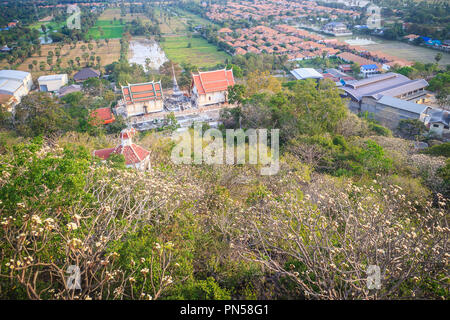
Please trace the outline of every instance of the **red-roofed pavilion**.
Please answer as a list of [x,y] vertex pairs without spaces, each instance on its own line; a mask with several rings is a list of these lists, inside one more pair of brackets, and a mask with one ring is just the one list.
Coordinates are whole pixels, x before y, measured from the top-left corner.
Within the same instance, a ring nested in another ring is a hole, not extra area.
[[93,153],[94,156],[106,160],[113,154],[122,154],[125,159],[125,165],[139,170],[146,170],[150,169],[150,152],[142,147],[133,143],[132,138],[136,133],[135,128],[121,130],[123,131],[120,133],[121,143],[114,148],[111,148],[96,150]]

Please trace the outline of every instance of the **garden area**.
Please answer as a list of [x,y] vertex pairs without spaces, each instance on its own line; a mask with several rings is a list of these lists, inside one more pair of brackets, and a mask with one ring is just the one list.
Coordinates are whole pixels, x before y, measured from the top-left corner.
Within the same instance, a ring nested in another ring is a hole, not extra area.
[[125,24],[121,23],[120,20],[98,20],[94,27],[90,28],[89,33],[88,31],[88,36],[92,36],[93,39],[119,39],[122,37],[123,31]]
[[177,63],[189,63],[201,67],[211,67],[224,62],[226,58],[230,58],[232,57],[223,51],[219,51],[217,47],[200,37],[192,36],[194,37],[182,36],[167,36],[160,44],[169,59]]

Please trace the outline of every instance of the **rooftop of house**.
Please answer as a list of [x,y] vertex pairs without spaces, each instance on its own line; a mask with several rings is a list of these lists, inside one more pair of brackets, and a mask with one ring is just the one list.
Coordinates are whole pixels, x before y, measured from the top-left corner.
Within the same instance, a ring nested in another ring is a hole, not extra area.
[[58,92],[61,97],[70,93],[77,92],[82,90],[82,87],[79,85],[73,84],[71,85],[60,88],[60,89]]
[[367,70],[378,69],[378,66],[375,64],[369,64],[365,65],[363,65],[360,67],[364,70]]
[[100,76],[100,72],[91,68],[83,68],[74,75],[73,78],[75,81],[82,80],[86,80],[90,78],[98,77]]
[[447,126],[450,126],[450,112],[440,109],[434,109],[429,112],[430,116],[429,123],[441,123]]
[[50,75],[40,76],[38,79],[38,81],[51,81],[60,80],[60,81],[66,78],[67,78],[67,74],[56,74],[54,75]]

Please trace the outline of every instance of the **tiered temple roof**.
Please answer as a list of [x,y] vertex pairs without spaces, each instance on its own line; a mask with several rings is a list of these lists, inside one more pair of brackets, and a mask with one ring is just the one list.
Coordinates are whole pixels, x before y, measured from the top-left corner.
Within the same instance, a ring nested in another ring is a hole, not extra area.
[[131,104],[136,102],[140,102],[154,100],[163,100],[163,94],[161,84],[161,82],[151,82],[142,83],[134,84],[128,84],[128,86],[123,86],[121,87],[124,100],[127,104]]

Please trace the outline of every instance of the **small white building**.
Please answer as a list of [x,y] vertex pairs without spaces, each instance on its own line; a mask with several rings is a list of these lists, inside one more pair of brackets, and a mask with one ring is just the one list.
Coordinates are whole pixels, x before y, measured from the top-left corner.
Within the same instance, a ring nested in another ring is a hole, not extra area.
[[54,92],[59,91],[61,87],[65,86],[68,82],[68,75],[66,74],[57,74],[55,75],[50,75],[42,76],[38,78],[39,90],[43,92]]
[[434,109],[429,113],[429,117],[424,121],[425,125],[429,128],[430,132],[432,132],[439,136],[450,136],[450,112],[445,110],[439,109]]
[[347,29],[347,27],[344,23],[338,22],[330,22],[322,27],[321,31],[325,33],[330,34],[336,36],[345,36],[352,35],[351,31]]
[[198,72],[198,74],[193,74],[191,89],[192,94],[191,99],[194,106],[199,107],[216,104],[226,103],[228,99],[228,87],[234,85],[235,83],[232,70],[221,69],[223,70],[219,70],[204,72]]
[[[30,73],[28,72],[13,70],[0,70],[0,94],[14,96],[13,102],[16,104],[20,103],[22,97],[27,95],[32,88],[33,84],[32,78]],[[8,106],[8,111],[10,111],[11,105]]]
[[298,80],[313,79],[322,79],[323,77],[323,75],[314,69],[312,68],[300,68],[290,71],[293,76]]
[[379,69],[377,65],[375,64],[368,64],[364,65],[361,65],[360,70],[361,74],[365,77],[368,77],[372,75],[377,74],[379,73]]

